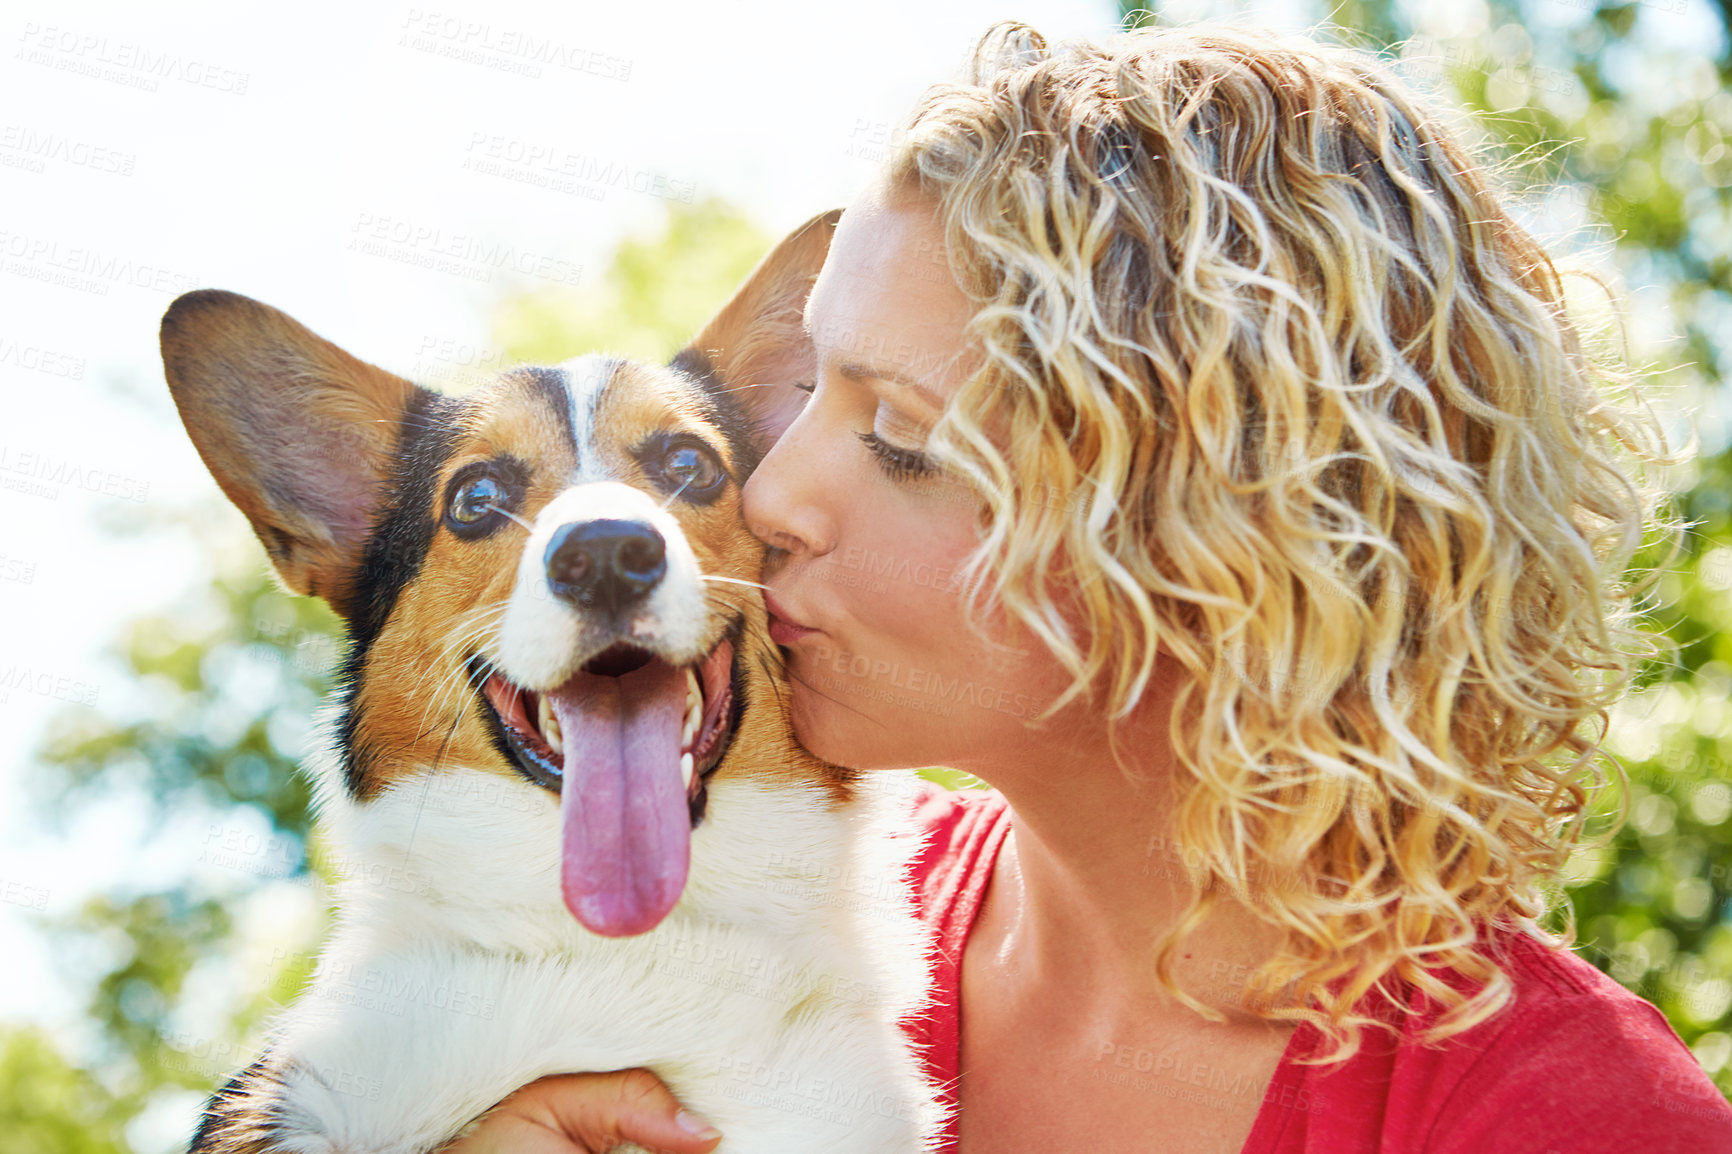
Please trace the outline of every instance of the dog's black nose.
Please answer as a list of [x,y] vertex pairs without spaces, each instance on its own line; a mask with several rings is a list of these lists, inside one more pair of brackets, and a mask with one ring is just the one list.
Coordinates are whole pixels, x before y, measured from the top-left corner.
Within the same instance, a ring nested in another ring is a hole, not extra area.
[[549,587],[553,595],[578,606],[609,611],[620,609],[648,593],[667,573],[665,541],[656,529],[642,522],[610,519],[568,523],[554,532],[544,556]]

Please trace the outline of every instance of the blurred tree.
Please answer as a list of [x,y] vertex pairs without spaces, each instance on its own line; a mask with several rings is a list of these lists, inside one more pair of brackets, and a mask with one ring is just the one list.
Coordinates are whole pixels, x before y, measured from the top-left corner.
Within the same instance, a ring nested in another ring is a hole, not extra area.
[[47,1036],[32,1027],[0,1034],[0,1134],[5,1135],[7,1154],[123,1154],[128,1150],[122,1128],[131,1111],[97,1079],[70,1064]]
[[[311,714],[330,683],[337,652],[335,620],[322,603],[282,593],[273,580],[236,513],[214,510],[180,519],[180,545],[206,553],[217,572],[213,581],[164,613],[133,622],[115,651],[133,692],[100,712],[83,706],[57,716],[41,749],[31,802],[45,824],[60,825],[88,799],[117,790],[131,791],[152,808],[155,826],[202,817],[209,832],[199,849],[205,870],[165,891],[124,889],[93,898],[69,919],[44,921],[65,960],[65,972],[90,991],[87,1013],[99,1043],[76,1070],[46,1035],[29,1029],[0,1034],[0,1131],[6,1151],[94,1152],[131,1149],[126,1126],[164,1100],[202,1096],[244,1056],[239,1037],[255,1032],[265,1014],[290,992],[261,974],[212,1020],[194,988],[223,969],[238,945],[233,914],[237,898],[269,881],[307,882],[308,789],[294,767],[306,740]],[[315,923],[295,949],[305,950],[320,927]],[[173,524],[133,528],[169,533]]]
[[688,342],[767,251],[772,239],[732,206],[713,198],[671,212],[664,232],[654,237],[629,237],[619,244],[598,288],[549,287],[501,302],[494,321],[494,342],[514,361],[556,363],[581,352],[600,351],[663,363]]

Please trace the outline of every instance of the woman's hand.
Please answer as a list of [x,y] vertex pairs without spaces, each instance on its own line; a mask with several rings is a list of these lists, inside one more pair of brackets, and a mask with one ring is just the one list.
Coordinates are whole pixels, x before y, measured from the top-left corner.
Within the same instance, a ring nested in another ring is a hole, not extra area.
[[705,1120],[683,1110],[665,1084],[649,1070],[638,1068],[614,1072],[552,1075],[527,1084],[502,1101],[457,1139],[441,1148],[438,1154],[601,1154],[629,1141],[646,1149],[671,1154],[709,1154],[722,1135]]

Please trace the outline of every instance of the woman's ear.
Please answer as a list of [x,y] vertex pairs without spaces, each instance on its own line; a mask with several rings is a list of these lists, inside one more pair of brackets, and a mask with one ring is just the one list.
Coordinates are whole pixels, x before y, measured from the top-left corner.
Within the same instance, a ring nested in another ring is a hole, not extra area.
[[752,440],[759,456],[766,452],[799,413],[807,395],[795,386],[812,384],[816,369],[814,349],[804,329],[803,314],[813,283],[823,263],[842,209],[835,209],[811,218],[778,243],[748,276],[744,284],[673,361],[673,365],[709,381],[713,389],[729,396],[752,425]]

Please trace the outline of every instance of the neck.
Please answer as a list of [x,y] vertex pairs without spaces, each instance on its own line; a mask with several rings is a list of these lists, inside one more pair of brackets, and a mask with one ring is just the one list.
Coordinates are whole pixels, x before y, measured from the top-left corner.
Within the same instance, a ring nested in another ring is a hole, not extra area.
[[[982,919],[995,963],[1040,988],[1071,990],[1102,1012],[1135,1012],[1170,999],[1155,976],[1153,961],[1161,934],[1180,921],[1194,891],[1171,832],[1174,760],[1166,725],[1173,687],[1168,683],[1147,697],[1119,729],[1125,770],[1116,765],[1098,716],[1057,725],[1028,742],[1018,753],[981,768],[1008,801],[1014,818]],[[1250,973],[1277,951],[1281,933],[1222,891],[1207,916],[1178,947],[1172,972],[1181,989],[1231,1023],[1253,1025],[1261,1020],[1242,1006]]]

